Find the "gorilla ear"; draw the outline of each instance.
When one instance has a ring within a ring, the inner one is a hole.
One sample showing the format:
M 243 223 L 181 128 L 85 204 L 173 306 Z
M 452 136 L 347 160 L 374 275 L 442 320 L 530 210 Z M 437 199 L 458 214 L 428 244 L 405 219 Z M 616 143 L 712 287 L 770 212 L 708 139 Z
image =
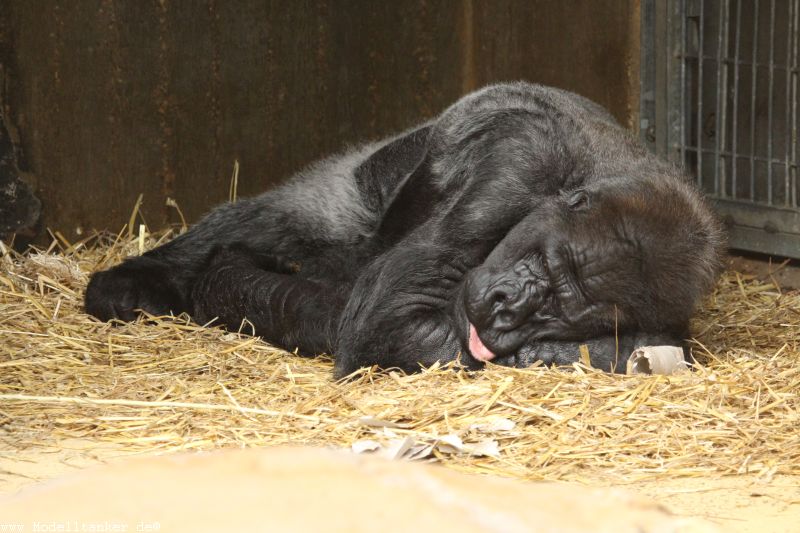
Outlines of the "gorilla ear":
M 367 207 L 383 213 L 407 179 L 423 162 L 427 153 L 429 137 L 433 128 L 429 123 L 418 128 L 404 133 L 382 146 L 370 155 L 354 170 L 354 178 Z
M 567 196 L 566 201 L 569 208 L 574 211 L 582 211 L 588 209 L 590 206 L 590 200 L 588 192 L 584 189 L 580 189 L 573 191 Z

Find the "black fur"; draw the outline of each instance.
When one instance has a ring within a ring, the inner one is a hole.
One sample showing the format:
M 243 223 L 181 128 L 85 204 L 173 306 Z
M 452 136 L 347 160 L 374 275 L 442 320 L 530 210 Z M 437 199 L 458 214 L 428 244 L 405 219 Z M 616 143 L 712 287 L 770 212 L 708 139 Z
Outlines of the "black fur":
M 593 364 L 607 370 L 622 370 L 632 348 L 648 344 L 682 343 L 695 302 L 711 287 L 719 267 L 723 241 L 720 226 L 702 198 L 679 169 L 649 153 L 602 108 L 574 93 L 523 83 L 490 86 L 456 102 L 437 119 L 390 139 L 364 146 L 314 164 L 283 185 L 260 196 L 217 207 L 187 233 L 154 250 L 92 277 L 86 292 L 86 311 L 101 319 L 132 320 L 137 309 L 156 314 L 187 311 L 200 323 L 213 319 L 235 329 L 246 317 L 265 340 L 302 354 L 336 353 L 335 376 L 344 376 L 365 364 L 409 370 L 458 357 L 470 369 L 483 366 L 469 348 L 501 364 L 525 366 L 539 360 L 560 365 L 578 360 L 578 345 L 588 343 Z

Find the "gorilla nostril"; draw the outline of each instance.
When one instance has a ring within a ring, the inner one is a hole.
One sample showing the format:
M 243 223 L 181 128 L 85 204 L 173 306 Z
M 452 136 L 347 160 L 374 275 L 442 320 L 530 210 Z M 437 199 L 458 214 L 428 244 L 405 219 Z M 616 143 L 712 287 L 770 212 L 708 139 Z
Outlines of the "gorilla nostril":
M 493 288 L 489 294 L 489 300 L 494 304 L 507 304 L 512 298 L 512 291 L 510 287 L 504 287 L 502 286 Z
M 516 315 L 509 311 L 500 311 L 495 315 L 493 323 L 493 327 L 498 330 L 503 331 L 508 331 L 515 328 L 516 324 Z

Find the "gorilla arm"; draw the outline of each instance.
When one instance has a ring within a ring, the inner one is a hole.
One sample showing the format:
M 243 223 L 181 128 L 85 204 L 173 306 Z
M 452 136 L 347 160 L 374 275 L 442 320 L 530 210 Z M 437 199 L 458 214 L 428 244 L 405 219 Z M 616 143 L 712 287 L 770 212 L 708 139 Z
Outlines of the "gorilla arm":
M 461 300 L 457 296 L 464 271 L 455 253 L 424 244 L 395 247 L 375 260 L 358 279 L 351 293 L 340 323 L 334 373 L 336 378 L 342 378 L 361 367 L 376 364 L 384 368 L 396 367 L 408 372 L 418 371 L 420 366 L 455 360 L 463 349 L 459 333 L 466 321 L 455 302 Z M 480 368 L 480 363 L 464 352 L 460 361 L 469 368 Z
M 297 350 L 300 355 L 313 356 L 323 353 L 332 353 L 335 342 L 336 325 L 346 300 L 347 287 L 334 288 L 326 284 L 291 275 L 291 267 L 278 258 L 256 254 L 239 245 L 222 247 L 213 254 L 210 265 L 199 277 L 192 291 L 193 317 L 198 323 L 206 323 L 214 319 L 231 329 L 237 329 L 246 320 L 253 326 L 253 335 L 258 335 L 271 343 L 289 350 Z
M 119 319 L 127 321 L 134 320 L 139 309 L 152 314 L 178 313 L 192 310 L 191 291 L 197 276 L 207 261 L 212 250 L 225 244 L 240 243 L 257 252 L 288 256 L 300 262 L 306 261 L 305 250 L 318 249 L 321 242 L 331 248 L 345 247 L 361 234 L 371 231 L 406 178 L 416 167 L 425 154 L 429 128 L 424 125 L 381 144 L 367 145 L 312 165 L 285 184 L 261 195 L 218 206 L 185 234 L 139 257 L 131 258 L 111 269 L 94 274 L 87 288 L 85 300 L 86 311 L 102 320 Z
M 191 310 L 190 292 L 192 283 L 214 247 L 223 244 L 227 239 L 246 240 L 250 246 L 257 247 L 264 233 L 257 228 L 264 223 L 264 199 L 254 198 L 219 206 L 186 233 L 159 247 L 140 256 L 126 259 L 123 263 L 108 270 L 97 272 L 92 276 L 86 290 L 85 307 L 88 313 L 102 320 L 117 319 L 130 322 L 135 319 L 139 309 L 154 315 L 187 312 Z
M 429 245 L 395 247 L 376 260 L 357 281 L 350 295 L 339 326 L 334 375 L 338 380 L 361 367 L 376 364 L 384 368 L 396 367 L 408 372 L 418 371 L 421 365 L 429 366 L 436 362 L 452 361 L 461 355 L 460 362 L 473 370 L 483 365 L 465 349 L 467 319 L 462 305 L 464 270 L 457 252 L 439 250 Z M 580 360 L 580 345 L 588 346 L 592 366 L 599 369 L 624 373 L 628 357 L 637 347 L 655 345 L 682 345 L 684 340 L 668 334 L 632 332 L 624 332 L 617 335 L 613 334 L 578 340 L 533 340 L 520 347 L 515 353 L 495 358 L 492 363 L 506 366 L 527 367 L 540 360 L 548 365 L 569 365 Z
M 625 373 L 628 360 L 633 351 L 640 347 L 668 345 L 683 347 L 685 359 L 688 352 L 684 346 L 684 340 L 670 335 L 630 332 L 617 335 L 609 335 L 581 341 L 567 341 L 543 340 L 524 345 L 518 352 L 512 355 L 498 358 L 491 362 L 504 366 L 527 367 L 540 361 L 549 366 L 568 366 L 580 360 L 580 349 L 583 344 L 588 348 L 591 367 L 608 372 Z

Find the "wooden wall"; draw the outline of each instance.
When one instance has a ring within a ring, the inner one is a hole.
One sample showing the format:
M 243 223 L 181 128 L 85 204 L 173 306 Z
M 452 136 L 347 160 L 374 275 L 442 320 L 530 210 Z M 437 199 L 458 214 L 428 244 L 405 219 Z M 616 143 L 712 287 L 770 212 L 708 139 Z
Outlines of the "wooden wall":
M 3 108 L 19 139 L 20 164 L 43 202 L 43 226 L 60 229 L 69 239 L 93 229 L 117 230 L 126 222 L 138 195 L 144 193 L 143 215 L 152 229 L 179 220 L 164 198 L 175 198 L 190 221 L 227 197 L 233 161 L 240 160 L 239 193 L 252 195 L 282 180 L 312 160 L 353 143 L 402 129 L 433 115 L 462 94 L 495 80 L 524 79 L 568 88 L 601 102 L 623 122 L 634 124 L 638 102 L 639 0 L 336 0 L 229 1 L 217 0 L 5 0 L 0 15 L 0 53 Z

